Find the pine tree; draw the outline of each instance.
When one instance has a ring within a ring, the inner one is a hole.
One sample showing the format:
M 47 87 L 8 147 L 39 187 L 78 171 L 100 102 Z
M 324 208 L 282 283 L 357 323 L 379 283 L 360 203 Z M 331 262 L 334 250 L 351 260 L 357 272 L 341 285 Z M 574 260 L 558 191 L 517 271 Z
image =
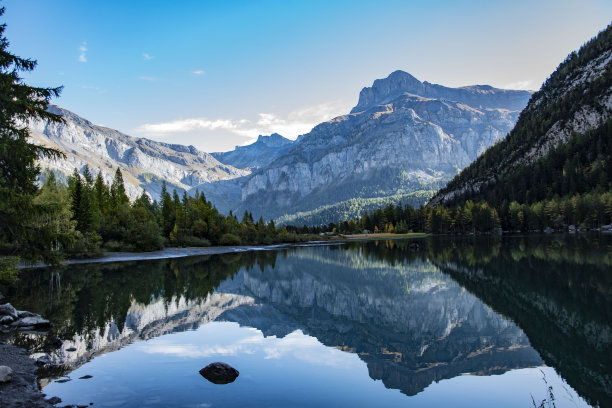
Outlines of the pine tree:
M 129 199 L 126 194 L 125 187 L 123 179 L 121 169 L 117 168 L 111 187 L 110 193 L 111 197 L 111 206 L 115 212 L 122 206 L 129 203 Z
M 43 225 L 36 225 L 37 215 L 41 210 L 33 201 L 39 189 L 35 183 L 40 171 L 36 161 L 41 155 L 48 157 L 58 158 L 62 156 L 57 150 L 37 145 L 29 142 L 29 131 L 26 124 L 31 120 L 46 120 L 54 122 L 62 121 L 60 116 L 46 111 L 50 98 L 59 96 L 61 88 L 47 88 L 33 87 L 23 83 L 20 72 L 31 72 L 36 66 L 36 61 L 15 56 L 8 51 L 9 43 L 4 34 L 7 26 L 3 23 L 0 27 L 0 253 L 36 260 L 41 259 L 48 262 L 58 262 L 58 254 L 52 250 L 54 229 L 50 229 Z M 3 6 L 0 10 L 1 17 L 5 10 Z

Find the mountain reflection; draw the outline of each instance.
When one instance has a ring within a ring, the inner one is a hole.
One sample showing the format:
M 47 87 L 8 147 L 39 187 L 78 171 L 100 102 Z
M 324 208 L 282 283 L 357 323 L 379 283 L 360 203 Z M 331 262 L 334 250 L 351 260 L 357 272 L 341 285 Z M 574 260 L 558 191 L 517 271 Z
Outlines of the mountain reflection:
M 611 292 L 612 240 L 608 237 L 569 237 L 561 238 L 540 237 L 475 238 L 430 238 L 418 241 L 421 247 L 415 250 L 407 241 L 379 241 L 320 247 L 308 247 L 156 261 L 77 265 L 59 271 L 47 269 L 24 271 L 20 283 L 8 291 L 18 308 L 35 311 L 55 321 L 55 330 L 46 337 L 19 336 L 14 340 L 47 351 L 47 342 L 56 335 L 65 340 L 63 347 L 52 352 L 52 357 L 71 371 L 96 355 L 115 350 L 134 341 L 192 329 L 214 320 L 231 321 L 261 330 L 266 335 L 282 337 L 298 329 L 314 337 L 327 346 L 358 354 L 368 367 L 369 376 L 408 395 L 416 395 L 433 382 L 467 373 L 478 375 L 500 374 L 512 369 L 547 364 L 554 367 L 589 403 L 605 406 L 611 404 Z

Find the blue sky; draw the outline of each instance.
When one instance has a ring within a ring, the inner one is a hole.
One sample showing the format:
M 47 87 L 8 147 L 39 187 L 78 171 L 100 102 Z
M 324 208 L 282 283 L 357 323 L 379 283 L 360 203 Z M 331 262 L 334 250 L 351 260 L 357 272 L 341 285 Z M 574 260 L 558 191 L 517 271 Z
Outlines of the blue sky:
M 39 67 L 25 78 L 31 84 L 46 86 L 64 85 L 63 95 L 54 102 L 98 124 L 133 135 L 174 143 L 191 144 L 205 151 L 230 150 L 234 145 L 247 143 L 261 133 L 278 132 L 293 139 L 321 121 L 346 113 L 356 104 L 360 89 L 400 68 L 422 80 L 449 86 L 484 84 L 507 88 L 536 89 L 566 56 L 612 21 L 612 2 L 596 0 L 570 1 L 316 1 L 160 1 L 4 0 L 6 32 L 13 53 L 38 60 Z

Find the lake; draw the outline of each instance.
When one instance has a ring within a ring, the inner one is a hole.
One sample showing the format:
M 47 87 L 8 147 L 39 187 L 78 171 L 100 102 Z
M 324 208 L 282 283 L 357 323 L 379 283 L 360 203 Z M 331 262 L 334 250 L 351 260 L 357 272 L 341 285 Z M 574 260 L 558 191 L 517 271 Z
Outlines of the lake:
M 56 327 L 46 335 L 18 334 L 12 341 L 46 354 L 61 366 L 40 375 L 44 393 L 62 398 L 63 404 L 92 404 L 96 407 L 422 407 L 533 407 L 553 393 L 556 407 L 612 406 L 612 235 L 557 235 L 553 236 L 433 237 L 416 240 L 368 241 L 169 259 L 74 265 L 59 270 L 50 268 L 22 270 L 20 282 L 7 290 L 7 296 L 18 309 L 34 311 L 53 321 Z M 197 371 L 215 360 L 228 363 L 241 372 L 235 382 L 221 386 L 208 382 Z M 56 336 L 64 341 L 60 348 L 51 346 Z

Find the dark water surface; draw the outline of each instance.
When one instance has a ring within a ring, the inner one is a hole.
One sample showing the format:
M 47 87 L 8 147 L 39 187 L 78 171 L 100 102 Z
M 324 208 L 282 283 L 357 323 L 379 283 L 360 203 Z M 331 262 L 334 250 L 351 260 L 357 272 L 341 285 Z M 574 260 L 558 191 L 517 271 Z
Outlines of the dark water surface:
M 43 375 L 44 393 L 61 397 L 64 404 L 90 404 L 99 407 L 392 407 L 397 406 L 528 407 L 545 399 L 551 386 L 558 407 L 612 406 L 612 236 L 577 236 L 454 238 L 419 239 L 420 249 L 410 248 L 409 241 L 376 241 L 173 259 L 68 266 L 61 270 L 43 269 L 22 271 L 20 283 L 8 289 L 8 297 L 17 308 L 34 311 L 52 320 L 56 326 L 48 336 L 18 335 L 13 341 L 31 346 L 63 366 L 56 372 Z M 200 376 L 198 370 L 214 361 L 226 361 L 241 372 L 236 382 L 215 386 Z M 57 336 L 65 341 L 60 349 L 51 349 L 49 340 Z

